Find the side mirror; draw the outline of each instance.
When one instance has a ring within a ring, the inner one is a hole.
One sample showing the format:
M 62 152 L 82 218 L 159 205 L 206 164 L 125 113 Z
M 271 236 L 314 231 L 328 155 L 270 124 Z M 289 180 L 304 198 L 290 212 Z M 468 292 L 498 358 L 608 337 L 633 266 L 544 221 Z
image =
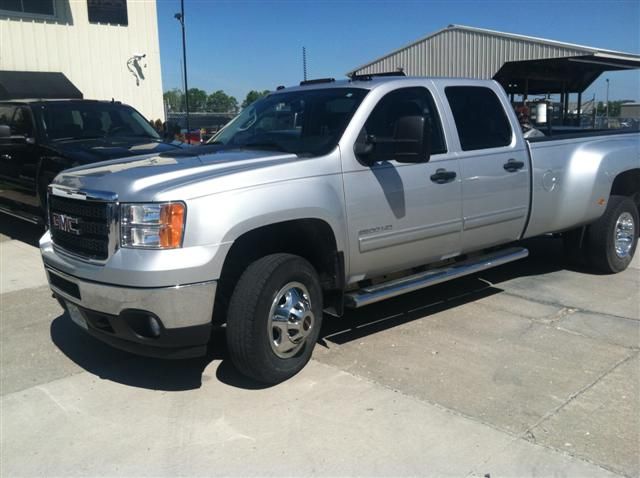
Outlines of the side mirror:
M 431 135 L 424 116 L 405 116 L 398 119 L 396 122 L 393 141 L 394 143 L 394 159 L 399 162 L 410 163 L 415 163 L 426 162 L 429 160 Z
M 10 126 L 6 125 L 0 125 L 0 139 L 7 139 L 11 137 L 11 133 Z
M 371 136 L 367 134 L 365 129 L 363 128 L 359 134 L 354 145 L 354 153 L 358 160 L 364 164 L 369 165 L 373 164 L 376 160 L 374 157 L 375 144 L 374 143 Z
M 369 156 L 373 152 L 374 148 L 374 144 L 365 140 L 366 141 L 357 141 L 354 145 L 354 152 L 357 157 Z

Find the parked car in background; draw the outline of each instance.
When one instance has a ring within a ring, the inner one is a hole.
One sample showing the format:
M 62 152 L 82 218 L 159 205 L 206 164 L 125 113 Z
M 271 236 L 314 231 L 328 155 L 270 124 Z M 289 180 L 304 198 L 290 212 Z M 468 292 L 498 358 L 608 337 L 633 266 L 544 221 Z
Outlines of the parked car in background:
M 173 152 L 76 168 L 59 174 L 49 188 L 51 228 L 39 242 L 51 289 L 76 323 L 106 343 L 137 353 L 162 357 L 189 357 L 205 353 L 213 325 L 225 324 L 230 359 L 241 372 L 261 382 L 276 383 L 291 377 L 307 363 L 318 338 L 324 312 L 340 317 L 345 307 L 356 308 L 526 257 L 529 253 L 518 240 L 550 233 L 564 235 L 568 256 L 606 274 L 622 271 L 629 265 L 637 247 L 640 197 L 640 135 L 635 132 L 569 132 L 527 140 L 500 84 L 486 80 L 375 77 L 371 75 L 342 82 L 320 80 L 277 91 L 249 106 L 206 145 Z
M 0 102 L 0 211 L 37 223 L 43 223 L 47 186 L 58 173 L 66 169 L 105 160 L 149 153 L 160 153 L 180 149 L 178 145 L 165 143 L 142 115 L 133 108 L 122 103 L 79 99 L 75 100 L 33 100 Z

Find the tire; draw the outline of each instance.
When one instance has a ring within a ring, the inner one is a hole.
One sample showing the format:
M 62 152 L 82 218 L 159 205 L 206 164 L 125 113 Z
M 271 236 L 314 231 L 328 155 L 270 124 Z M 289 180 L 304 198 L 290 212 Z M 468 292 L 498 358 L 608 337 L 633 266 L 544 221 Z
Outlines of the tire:
M 242 274 L 232 294 L 227 315 L 226 338 L 231 360 L 239 372 L 259 382 L 267 384 L 277 384 L 297 374 L 308 362 L 319 335 L 322 319 L 322 292 L 316 271 L 304 258 L 290 254 L 272 254 L 253 262 Z
M 605 213 L 595 222 L 589 226 L 588 234 L 587 257 L 589 263 L 596 271 L 607 274 L 620 272 L 626 269 L 630 263 L 634 255 L 638 240 L 639 217 L 637 208 L 631 197 L 612 195 L 609 200 Z

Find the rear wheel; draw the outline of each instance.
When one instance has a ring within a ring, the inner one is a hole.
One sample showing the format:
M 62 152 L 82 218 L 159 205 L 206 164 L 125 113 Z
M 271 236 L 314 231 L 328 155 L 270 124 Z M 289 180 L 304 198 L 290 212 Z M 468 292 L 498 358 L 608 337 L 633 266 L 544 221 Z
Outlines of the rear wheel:
M 291 254 L 274 254 L 262 258 L 251 264 L 241 276 L 234 290 L 229 305 L 226 330 L 228 346 L 232 362 L 241 373 L 263 383 L 273 384 L 281 382 L 291 377 L 301 370 L 309 360 L 318 337 L 322 320 L 322 293 L 316 271 L 305 259 Z
M 637 207 L 630 197 L 612 195 L 609 200 L 605 214 L 589 227 L 588 236 L 588 248 L 587 255 L 590 265 L 600 272 L 607 273 L 615 273 L 625 270 L 631 262 L 637 246 L 639 221 Z

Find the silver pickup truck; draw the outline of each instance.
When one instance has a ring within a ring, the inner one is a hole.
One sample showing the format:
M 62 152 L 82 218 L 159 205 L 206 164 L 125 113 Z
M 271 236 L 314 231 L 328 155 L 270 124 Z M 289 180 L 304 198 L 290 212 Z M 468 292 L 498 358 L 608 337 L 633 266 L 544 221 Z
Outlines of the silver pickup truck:
M 51 289 L 73 320 L 92 335 L 116 347 L 146 355 L 177 358 L 205 354 L 213 326 L 225 325 L 230 357 L 240 372 L 261 382 L 277 384 L 305 367 L 319 335 L 323 313 L 341 316 L 345 307 L 355 308 L 526 257 L 528 253 L 517 241 L 542 234 L 563 233 L 569 259 L 582 259 L 595 270 L 612 274 L 628 267 L 637 245 L 640 202 L 639 133 L 594 132 L 525 139 L 513 110 L 501 87 L 493 81 L 453 79 L 360 77 L 345 81 L 321 80 L 279 90 L 248 107 L 204 147 L 109 161 L 62 172 L 49 188 L 49 230 L 39 242 Z

